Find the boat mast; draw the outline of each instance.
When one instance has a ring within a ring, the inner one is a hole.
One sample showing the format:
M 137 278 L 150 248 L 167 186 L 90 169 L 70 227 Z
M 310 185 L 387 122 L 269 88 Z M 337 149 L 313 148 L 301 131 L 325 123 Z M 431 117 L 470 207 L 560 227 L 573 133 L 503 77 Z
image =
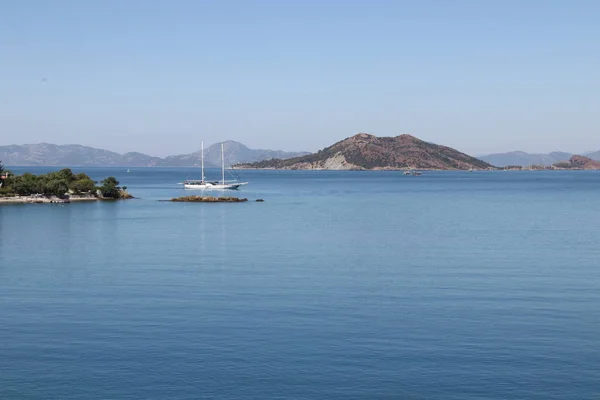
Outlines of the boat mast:
M 224 186 L 225 182 L 225 174 L 224 155 L 224 145 L 225 144 L 221 143 L 221 155 L 222 173 L 222 183 Z
M 203 140 L 201 143 L 201 180 L 203 184 L 205 180 L 204 169 L 204 159 Z

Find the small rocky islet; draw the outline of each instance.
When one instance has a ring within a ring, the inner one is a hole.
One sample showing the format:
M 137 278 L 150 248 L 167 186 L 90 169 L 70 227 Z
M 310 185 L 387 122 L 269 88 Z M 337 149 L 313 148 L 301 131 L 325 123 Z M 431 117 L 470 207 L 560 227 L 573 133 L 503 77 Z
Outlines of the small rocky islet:
M 169 201 L 174 202 L 192 202 L 197 203 L 195 202 L 208 203 L 229 203 L 246 202 L 249 200 L 246 198 L 241 198 L 229 196 L 222 196 L 218 197 L 212 196 L 202 196 L 192 195 L 190 196 L 186 196 L 174 198 Z
M 218 196 L 220 197 L 212 196 L 202 196 L 192 195 L 190 196 L 186 196 L 174 198 L 171 199 L 170 202 L 181 202 L 204 203 L 237 203 L 246 202 L 249 200 L 246 198 L 241 198 L 230 196 Z M 256 199 L 255 202 L 264 202 L 264 199 Z

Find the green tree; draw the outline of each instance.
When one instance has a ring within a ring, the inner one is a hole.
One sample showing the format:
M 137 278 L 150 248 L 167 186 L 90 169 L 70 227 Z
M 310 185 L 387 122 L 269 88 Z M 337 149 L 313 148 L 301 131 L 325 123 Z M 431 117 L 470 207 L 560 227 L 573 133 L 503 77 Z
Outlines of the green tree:
M 116 180 L 116 178 L 111 176 L 103 180 L 102 182 L 103 186 L 105 184 L 111 184 L 115 186 L 118 186 L 120 182 Z
M 63 180 L 69 182 L 75 180 L 75 176 L 70 168 L 66 168 L 61 170 L 56 173 L 58 179 Z
M 13 181 L 11 186 L 15 194 L 26 196 L 38 193 L 43 193 L 43 188 L 39 181 L 37 177 L 30 173 L 26 173 L 15 177 Z
M 54 195 L 59 197 L 64 196 L 68 189 L 68 185 L 66 180 L 62 179 L 54 179 L 46 182 L 44 184 L 43 194 L 48 195 Z
M 12 189 L 13 188 L 11 188 L 7 186 L 3 186 L 1 187 L 0 188 L 0 197 L 12 197 L 15 195 Z
M 92 180 L 91 179 L 87 174 L 83 173 L 79 173 L 74 175 L 74 179 L 72 180 L 79 180 L 88 179 Z
M 120 191 L 119 182 L 113 177 L 108 177 L 101 182 L 102 184 L 99 189 L 103 197 L 108 198 L 116 199 L 120 197 Z
M 69 184 L 69 189 L 73 191 L 73 192 L 77 194 L 91 192 L 94 190 L 96 182 L 91 179 L 88 177 L 84 178 L 73 181 Z

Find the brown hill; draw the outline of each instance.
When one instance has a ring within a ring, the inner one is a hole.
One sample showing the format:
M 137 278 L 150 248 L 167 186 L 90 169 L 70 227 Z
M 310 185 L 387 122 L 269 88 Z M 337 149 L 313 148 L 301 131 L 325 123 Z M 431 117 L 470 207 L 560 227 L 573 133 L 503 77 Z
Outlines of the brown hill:
M 587 157 L 582 156 L 578 155 L 575 155 L 570 158 L 568 162 L 562 162 L 554 164 L 553 167 L 560 169 L 572 169 L 595 170 L 600 169 L 600 161 L 593 160 Z
M 339 142 L 316 153 L 300 157 L 285 160 L 275 159 L 253 163 L 236 165 L 240 168 L 273 169 L 314 169 L 339 170 L 410 169 L 451 170 L 494 169 L 492 165 L 448 147 L 426 142 L 410 135 L 406 134 L 395 137 L 378 137 L 368 134 L 360 133 Z

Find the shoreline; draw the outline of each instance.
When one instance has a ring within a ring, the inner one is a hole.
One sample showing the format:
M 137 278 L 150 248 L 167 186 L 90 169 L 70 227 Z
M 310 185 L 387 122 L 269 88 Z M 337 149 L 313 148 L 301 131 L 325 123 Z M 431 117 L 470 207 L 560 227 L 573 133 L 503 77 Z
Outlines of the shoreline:
M 22 196 L 4 197 L 0 197 L 0 205 L 3 204 L 67 204 L 73 202 L 82 202 L 105 201 L 124 200 L 133 198 L 135 197 L 125 197 L 118 199 L 108 199 L 90 196 L 77 196 L 77 195 L 61 198 L 57 196 Z
M 598 171 L 599 169 L 567 168 L 545 168 L 531 169 L 531 170 L 524 168 L 520 169 L 514 168 L 479 169 L 466 170 L 462 169 L 438 169 L 416 168 L 411 169 L 407 168 L 398 169 L 394 168 L 353 169 L 335 169 L 313 168 L 278 168 L 270 167 L 262 168 L 240 167 L 236 167 L 235 170 L 261 171 L 261 170 L 270 171 L 330 171 L 369 172 L 394 172 L 417 171 L 444 172 L 492 172 L 515 171 L 533 172 L 550 171 Z

